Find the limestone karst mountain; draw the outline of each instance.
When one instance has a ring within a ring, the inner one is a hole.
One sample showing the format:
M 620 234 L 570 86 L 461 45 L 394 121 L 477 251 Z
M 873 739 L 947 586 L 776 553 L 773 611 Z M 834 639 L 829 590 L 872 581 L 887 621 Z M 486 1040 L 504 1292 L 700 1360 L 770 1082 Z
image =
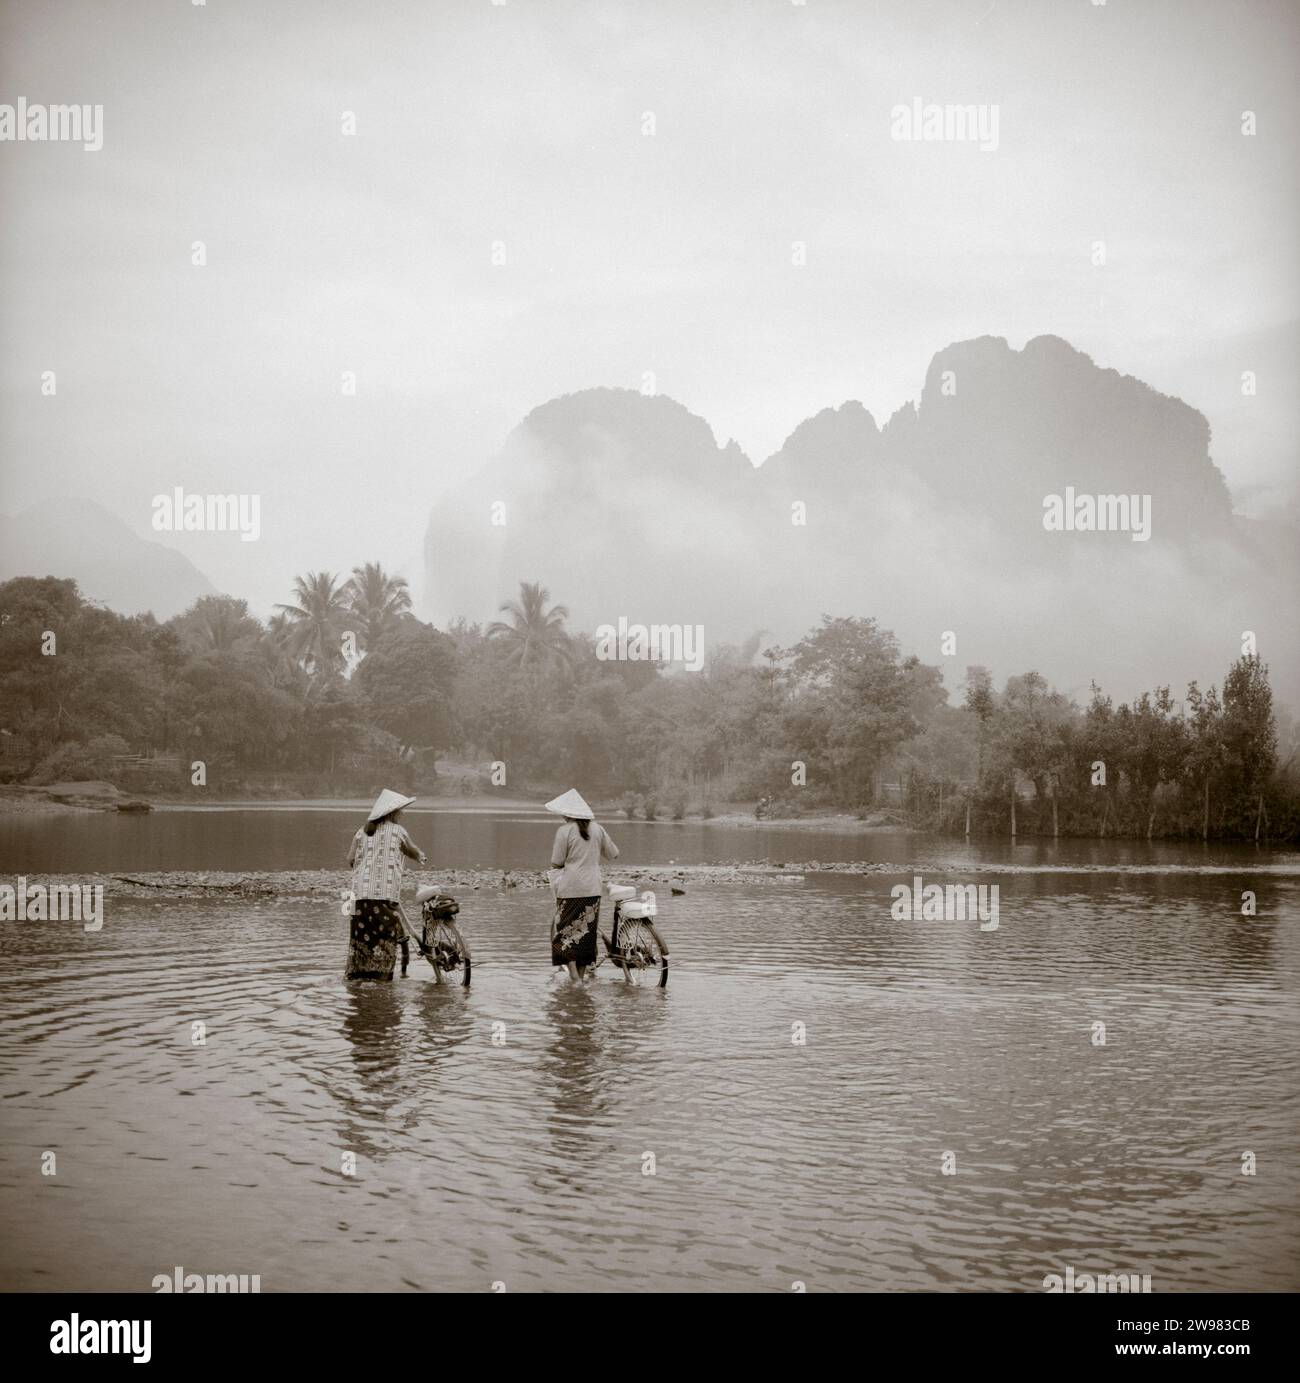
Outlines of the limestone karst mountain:
M 638 611 L 657 622 L 737 624 L 731 607 L 736 586 L 751 578 L 758 565 L 747 548 L 762 511 L 751 463 L 736 446 L 719 448 L 707 423 L 667 397 L 603 388 L 558 398 L 534 410 L 508 437 L 502 451 L 433 512 L 425 541 L 426 611 L 440 622 L 450 617 L 491 618 L 522 579 L 539 580 L 570 607 L 577 625 L 594 628 L 606 611 Z
M 708 643 L 737 642 L 759 627 L 781 642 L 796 638 L 826 613 L 874 615 L 926 661 L 944 662 L 952 686 L 968 663 L 988 663 L 1000 676 L 1034 667 L 1079 696 L 1094 677 L 1121 695 L 1159 683 L 1217 679 L 1252 630 L 1283 694 L 1297 691 L 1296 533 L 1284 523 L 1259 524 L 1234 516 L 1227 486 L 1211 455 L 1209 424 L 1194 407 L 1096 363 L 1058 337 L 1041 336 L 1017 351 L 993 336 L 952 344 L 932 359 L 919 398 L 880 425 L 857 400 L 826 409 L 796 427 L 780 450 L 755 469 L 733 443 L 721 448 L 705 421 L 670 399 L 604 388 L 569 395 L 532 410 L 495 456 L 434 508 L 425 541 L 426 614 L 489 619 L 523 579 L 540 580 L 571 609 L 573 628 L 628 621 L 704 624 Z M 1137 542 L 1130 531 L 1047 531 L 1043 501 L 1074 494 L 1150 496 L 1150 539 Z M 957 655 L 940 659 L 940 638 L 949 629 L 957 634 Z
M 212 583 L 183 553 L 137 536 L 123 520 L 93 501 L 75 498 L 43 501 L 15 515 L 0 515 L 0 581 L 19 575 L 74 577 L 83 595 L 128 616 L 150 610 L 162 621 L 180 612 L 200 596 L 215 593 Z

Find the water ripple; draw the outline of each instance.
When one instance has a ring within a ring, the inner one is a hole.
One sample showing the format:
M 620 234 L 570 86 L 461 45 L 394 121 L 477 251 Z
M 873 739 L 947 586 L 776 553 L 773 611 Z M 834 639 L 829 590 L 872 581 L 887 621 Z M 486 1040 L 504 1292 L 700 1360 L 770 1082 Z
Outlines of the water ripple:
M 348 1288 L 669 1289 L 1038 1289 L 1049 1271 L 1149 1271 L 1156 1290 L 1300 1288 L 1300 1256 L 1287 1227 L 1300 1194 L 1300 1099 L 1293 1076 L 1300 1039 L 1300 884 L 1292 876 L 1253 876 L 1259 915 L 1241 917 L 1237 881 L 1213 873 L 1005 872 L 1000 924 L 894 922 L 889 888 L 905 874 L 811 876 L 806 885 L 694 889 L 660 908 L 674 963 L 668 989 L 554 982 L 548 963 L 545 908 L 533 894 L 475 893 L 461 915 L 476 954 L 473 991 L 434 987 L 419 963 L 397 984 L 344 984 L 345 923 L 335 909 L 307 902 L 112 900 L 102 933 L 42 924 L 4 929 L 0 1086 L 8 1118 L 0 1168 L 3 1286 L 146 1289 L 160 1271 L 259 1272 L 264 1290 Z M 57 1175 L 41 1176 L 44 1152 L 56 1153 Z

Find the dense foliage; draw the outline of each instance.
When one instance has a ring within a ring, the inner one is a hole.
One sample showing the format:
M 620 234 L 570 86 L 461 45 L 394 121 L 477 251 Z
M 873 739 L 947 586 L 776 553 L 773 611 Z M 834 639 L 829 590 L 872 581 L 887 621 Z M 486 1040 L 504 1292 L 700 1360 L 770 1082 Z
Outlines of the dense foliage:
M 1300 825 L 1294 726 L 1287 717 L 1282 752 L 1265 663 L 1249 654 L 1232 663 L 1219 690 L 1191 685 L 1180 701 L 1162 687 L 1118 707 L 1096 687 L 1082 709 L 1030 671 L 997 688 L 985 668 L 967 668 L 959 706 L 950 703 L 939 668 L 902 654 L 893 635 L 868 618 L 829 616 L 791 648 L 719 647 L 696 674 L 645 661 L 601 660 L 595 640 L 565 628 L 566 612 L 539 586 L 526 584 L 488 629 L 456 621 L 445 633 L 413 617 L 405 584 L 371 563 L 342 582 L 326 571 L 297 579 L 294 599 L 263 625 L 234 597 L 205 597 L 170 622 L 120 616 L 82 600 L 72 580 L 17 578 L 0 586 L 0 778 L 35 783 L 100 778 L 155 791 L 189 791 L 199 762 L 208 791 L 360 793 L 381 785 L 515 793 L 580 784 L 585 792 L 650 816 L 680 816 L 730 802 L 762 802 L 772 816 L 828 809 L 883 813 L 918 825 L 977 832 L 1294 838 Z M 438 758 L 464 766 L 437 777 Z

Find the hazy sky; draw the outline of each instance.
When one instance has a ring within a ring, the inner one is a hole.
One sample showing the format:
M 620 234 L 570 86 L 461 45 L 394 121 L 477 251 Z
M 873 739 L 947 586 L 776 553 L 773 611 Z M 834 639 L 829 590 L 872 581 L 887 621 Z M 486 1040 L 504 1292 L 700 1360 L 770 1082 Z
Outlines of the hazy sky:
M 1047 331 L 1203 410 L 1239 509 L 1258 514 L 1294 501 L 1298 422 L 1296 80 L 1300 6 L 1215 0 L 970 0 L 533 3 L 129 0 L 29 1 L 0 9 L 0 102 L 102 103 L 104 147 L 0 143 L 0 510 L 67 493 L 100 500 L 147 533 L 152 495 L 172 487 L 262 495 L 262 540 L 174 538 L 212 578 L 266 613 L 297 571 L 381 557 L 415 576 L 429 505 L 538 402 L 594 384 L 640 386 L 644 374 L 760 461 L 809 414 L 856 396 L 881 419 L 918 392 L 931 354 L 954 339 L 994 333 L 1016 345 Z M 913 100 L 998 105 L 999 148 L 891 140 L 890 108 Z M 1258 371 L 1258 397 L 1240 396 L 1241 371 Z M 357 372 L 358 397 L 341 396 L 341 371 Z M 1257 112 L 1258 136 L 1242 137 L 1241 111 Z M 45 369 L 57 371 L 57 397 L 39 394 Z M 206 242 L 207 267 L 190 264 L 194 240 Z M 807 266 L 791 264 L 793 241 L 807 243 Z M 1093 241 L 1106 241 L 1107 266 L 1092 265 Z

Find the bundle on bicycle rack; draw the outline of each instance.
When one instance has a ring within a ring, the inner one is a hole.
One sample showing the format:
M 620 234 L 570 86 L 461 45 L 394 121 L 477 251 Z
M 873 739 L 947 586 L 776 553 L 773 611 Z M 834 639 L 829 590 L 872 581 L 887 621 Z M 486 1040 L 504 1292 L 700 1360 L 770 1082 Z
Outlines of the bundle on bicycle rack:
M 421 888 L 417 894 L 417 900 L 421 906 L 422 928 L 421 938 L 422 948 L 440 970 L 447 974 L 465 965 L 465 984 L 469 985 L 470 961 L 464 949 L 463 941 L 452 920 L 459 913 L 459 906 L 455 898 L 430 888 Z
M 610 884 L 607 891 L 614 908 L 611 937 L 601 934 L 607 957 L 622 968 L 626 978 L 635 983 L 635 971 L 658 968 L 660 972 L 659 987 L 666 987 L 668 975 L 668 949 L 654 926 L 657 909 L 655 894 L 647 890 L 637 899 L 635 887 Z

